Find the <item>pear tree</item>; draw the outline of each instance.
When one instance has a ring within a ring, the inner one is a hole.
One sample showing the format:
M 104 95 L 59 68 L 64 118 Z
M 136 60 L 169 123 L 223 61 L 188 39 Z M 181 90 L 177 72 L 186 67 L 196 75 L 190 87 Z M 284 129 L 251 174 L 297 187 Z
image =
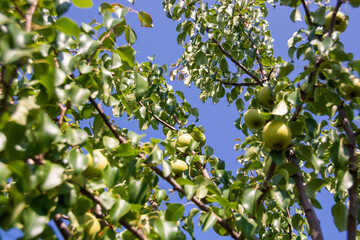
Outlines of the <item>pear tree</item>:
M 359 7 L 358 1 L 306 1 L 280 0 L 252 1 L 226 0 L 162 0 L 163 11 L 170 21 L 177 21 L 177 42 L 184 51 L 176 63 L 161 63 L 152 58 L 140 63 L 137 57 L 136 41 L 143 31 L 135 31 L 128 22 L 133 15 L 143 28 L 155 28 L 152 16 L 133 0 L 111 3 L 88 0 L 0 0 L 0 199 L 0 227 L 3 232 L 16 227 L 26 239 L 53 239 L 57 237 L 48 222 L 53 222 L 64 239 L 195 239 L 194 229 L 199 228 L 204 232 L 213 229 L 219 240 L 223 237 L 237 239 L 323 239 L 327 226 L 321 225 L 316 210 L 322 207 L 318 197 L 320 191 L 330 194 L 332 207 L 329 215 L 339 232 L 346 232 L 347 240 L 354 240 L 360 237 L 359 224 L 359 162 L 360 60 L 352 53 L 345 50 L 343 35 L 353 22 L 345 9 Z M 173 90 L 172 82 L 175 78 L 199 90 L 199 99 L 217 104 L 221 99 L 236 109 L 238 116 L 234 121 L 234 130 L 239 132 L 241 142 L 233 147 L 239 156 L 235 159 L 221 159 L 215 154 L 223 150 L 210 147 L 206 129 L 198 124 L 199 112 L 186 98 L 185 92 Z M 288 41 L 288 56 L 276 56 L 268 19 L 269 8 L 277 12 L 280 5 L 292 10 L 287 21 L 304 23 Z M 71 7 L 88 8 L 99 4 L 99 19 L 78 24 L 66 14 Z M 118 124 L 118 119 L 126 119 L 138 123 L 137 127 L 128 129 Z M 143 132 L 150 128 L 162 136 L 145 138 Z M 237 160 L 237 169 L 229 169 L 227 162 Z

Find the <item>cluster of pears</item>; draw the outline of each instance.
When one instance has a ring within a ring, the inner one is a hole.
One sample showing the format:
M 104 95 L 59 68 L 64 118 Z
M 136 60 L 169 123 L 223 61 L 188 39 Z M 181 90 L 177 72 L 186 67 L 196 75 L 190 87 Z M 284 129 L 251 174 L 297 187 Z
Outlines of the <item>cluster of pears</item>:
M 191 144 L 192 140 L 198 142 L 200 147 L 204 146 L 206 142 L 206 137 L 202 131 L 198 128 L 194 126 L 191 133 L 185 133 L 179 136 L 177 140 L 177 145 L 180 147 L 189 148 Z M 176 175 L 180 174 L 188 169 L 188 166 L 186 162 L 182 160 L 178 159 L 175 159 L 177 160 L 171 162 L 171 166 L 173 171 Z
M 360 79 L 358 78 L 353 78 L 355 79 L 351 79 L 351 84 L 345 83 L 341 83 L 340 86 L 340 94 L 343 98 L 347 100 L 351 100 L 356 97 L 360 97 Z
M 244 115 L 244 121 L 248 128 L 254 130 L 258 130 L 263 128 L 262 138 L 264 142 L 265 146 L 266 146 L 272 150 L 282 150 L 288 147 L 291 141 L 291 131 L 288 126 L 284 123 L 278 120 L 272 120 L 267 123 L 266 124 L 266 120 L 259 110 L 255 109 L 248 109 Z M 273 96 L 269 87 L 265 87 L 259 92 L 258 99 L 261 104 L 266 107 L 273 107 L 275 98 Z

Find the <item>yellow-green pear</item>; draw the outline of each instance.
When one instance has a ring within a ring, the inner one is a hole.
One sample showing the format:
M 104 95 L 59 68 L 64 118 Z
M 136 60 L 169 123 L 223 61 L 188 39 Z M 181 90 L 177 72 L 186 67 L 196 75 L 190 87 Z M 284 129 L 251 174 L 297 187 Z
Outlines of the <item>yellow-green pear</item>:
M 336 15 L 336 17 L 334 25 L 334 31 L 344 32 L 347 27 L 349 19 L 349 17 L 343 13 L 339 11 L 338 11 Z M 330 26 L 331 20 L 333 14 L 333 10 L 326 15 L 325 20 L 324 28 L 326 32 L 328 31 Z
M 87 178 L 91 178 L 100 177 L 102 176 L 102 172 L 106 167 L 109 163 L 106 157 L 102 154 L 100 150 L 94 150 L 93 152 L 93 156 L 89 153 L 88 155 L 87 153 L 88 161 L 88 167 L 83 171 L 83 175 Z
M 250 129 L 257 130 L 263 127 L 265 123 L 265 119 L 259 111 L 255 109 L 250 109 L 246 111 L 244 115 L 244 119 L 245 123 Z
M 96 233 L 97 233 L 101 230 L 101 226 L 97 218 L 89 212 L 88 211 L 85 215 L 83 220 L 85 228 L 86 233 L 91 237 L 96 235 Z
M 350 100 L 356 97 L 360 97 L 360 79 L 358 78 L 357 78 L 353 80 L 352 87 L 350 84 L 346 83 L 341 83 L 340 86 L 340 94 L 344 99 L 349 100 Z
M 263 87 L 258 94 L 258 97 L 257 97 L 260 103 L 265 107 L 273 108 L 272 107 L 274 106 L 275 96 L 273 96 L 272 92 L 270 88 L 271 87 Z
M 173 162 L 171 162 L 171 166 L 172 170 L 175 174 L 180 174 L 188 169 L 188 166 L 185 161 L 183 161 L 178 159 Z
M 291 131 L 286 124 L 278 120 L 272 120 L 265 125 L 262 136 L 264 142 L 267 147 L 273 150 L 282 150 L 286 148 L 287 148 L 291 141 Z
M 193 138 L 190 134 L 186 133 L 181 135 L 178 138 L 178 145 L 181 147 L 185 147 L 190 145 L 191 141 Z
M 200 147 L 204 146 L 206 142 L 206 138 L 204 134 L 204 133 L 201 132 L 198 128 L 194 128 L 192 133 L 191 134 L 192 138 L 196 141 L 200 143 Z

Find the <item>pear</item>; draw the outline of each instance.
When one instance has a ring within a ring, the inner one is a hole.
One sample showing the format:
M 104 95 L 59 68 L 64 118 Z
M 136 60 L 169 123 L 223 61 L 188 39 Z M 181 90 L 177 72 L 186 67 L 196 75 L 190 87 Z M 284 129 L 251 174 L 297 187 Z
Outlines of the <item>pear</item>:
M 188 169 L 188 166 L 185 161 L 183 161 L 178 159 L 173 162 L 171 162 L 171 166 L 174 173 L 176 174 L 180 174 Z
M 286 148 L 287 148 L 291 141 L 291 131 L 286 124 L 278 120 L 272 120 L 265 125 L 262 136 L 264 142 L 267 147 L 273 150 L 282 150 Z
M 191 141 L 193 138 L 190 134 L 186 133 L 181 135 L 178 138 L 178 144 L 181 148 L 182 147 L 190 146 Z
M 258 97 L 257 97 L 260 103 L 265 107 L 267 107 L 272 108 L 274 105 L 275 98 L 272 94 L 270 87 L 263 87 L 258 94 Z
M 92 237 L 93 236 L 98 232 L 101 230 L 101 226 L 97 218 L 91 214 L 92 213 L 87 212 L 84 217 L 83 220 L 85 226 L 85 230 L 88 235 Z
M 356 97 L 360 97 L 360 80 L 359 78 L 355 78 L 353 82 L 353 86 L 352 86 L 349 84 L 345 83 L 341 83 L 340 86 L 340 94 L 344 99 L 349 100 L 350 100 Z
M 87 153 L 88 161 L 88 166 L 83 173 L 83 175 L 87 178 L 91 178 L 100 177 L 102 176 L 102 172 L 106 167 L 109 163 L 106 157 L 102 154 L 100 150 L 94 150 L 93 152 L 93 156 L 89 153 L 88 155 Z
M 196 141 L 200 143 L 200 147 L 204 146 L 206 142 L 206 138 L 204 134 L 204 133 L 201 132 L 198 128 L 194 128 L 192 133 L 191 134 L 192 138 Z
M 244 119 L 245 123 L 250 129 L 257 130 L 263 127 L 265 123 L 265 119 L 258 110 L 254 109 L 250 109 L 246 111 L 244 115 Z
M 349 19 L 349 17 L 343 13 L 339 11 L 338 11 L 336 15 L 336 17 L 334 25 L 334 29 L 335 31 L 344 32 L 347 27 Z M 328 31 L 330 26 L 331 20 L 333 14 L 333 10 L 326 15 L 325 20 L 324 28 L 326 32 Z

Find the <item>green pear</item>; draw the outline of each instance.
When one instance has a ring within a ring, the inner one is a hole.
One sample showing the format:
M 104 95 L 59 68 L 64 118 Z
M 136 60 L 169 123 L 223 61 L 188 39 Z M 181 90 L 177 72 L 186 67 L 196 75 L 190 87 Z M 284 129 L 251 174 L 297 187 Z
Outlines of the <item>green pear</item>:
M 355 78 L 352 84 L 352 86 L 349 84 L 345 83 L 341 83 L 340 86 L 340 94 L 344 99 L 349 100 L 350 100 L 356 97 L 360 97 L 360 80 L 359 78 Z
M 172 169 L 175 174 L 180 174 L 188 169 L 188 166 L 185 161 L 183 161 L 178 159 L 176 160 L 172 162 L 171 161 L 171 165 Z
M 263 87 L 258 94 L 258 97 L 257 97 L 260 103 L 265 107 L 267 107 L 272 108 L 274 105 L 275 97 L 274 97 L 270 88 L 271 87 Z
M 192 133 L 191 134 L 192 138 L 196 141 L 200 143 L 200 147 L 204 146 L 206 142 L 206 138 L 204 134 L 204 133 L 201 132 L 198 128 L 194 128 Z
M 336 17 L 334 25 L 334 29 L 335 31 L 344 32 L 347 27 L 349 19 L 349 17 L 343 13 L 339 11 L 338 11 L 336 15 Z M 325 20 L 324 28 L 326 32 L 328 31 L 330 26 L 331 20 L 333 14 L 333 10 L 326 15 Z
M 291 141 L 291 131 L 286 124 L 280 121 L 276 120 L 272 120 L 265 125 L 262 136 L 264 142 L 267 147 L 273 150 L 282 150 L 286 148 L 287 148 Z
M 250 129 L 257 130 L 263 127 L 265 123 L 265 119 L 258 110 L 254 109 L 250 109 L 246 111 L 244 115 L 244 119 L 245 123 Z
M 192 139 L 194 138 L 190 135 L 191 134 L 186 133 L 181 135 L 178 138 L 178 145 L 181 147 L 187 147 L 185 146 L 189 147 Z
M 106 157 L 102 154 L 100 150 L 94 150 L 93 152 L 93 156 L 89 153 L 88 155 L 87 153 L 88 161 L 88 167 L 83 171 L 83 175 L 87 178 L 91 178 L 100 177 L 102 176 L 102 172 L 106 167 L 109 163 Z
M 97 233 L 101 230 L 101 226 L 97 218 L 89 212 L 87 212 L 84 216 L 81 222 L 84 224 L 86 233 L 91 237 L 96 235 L 96 233 Z

